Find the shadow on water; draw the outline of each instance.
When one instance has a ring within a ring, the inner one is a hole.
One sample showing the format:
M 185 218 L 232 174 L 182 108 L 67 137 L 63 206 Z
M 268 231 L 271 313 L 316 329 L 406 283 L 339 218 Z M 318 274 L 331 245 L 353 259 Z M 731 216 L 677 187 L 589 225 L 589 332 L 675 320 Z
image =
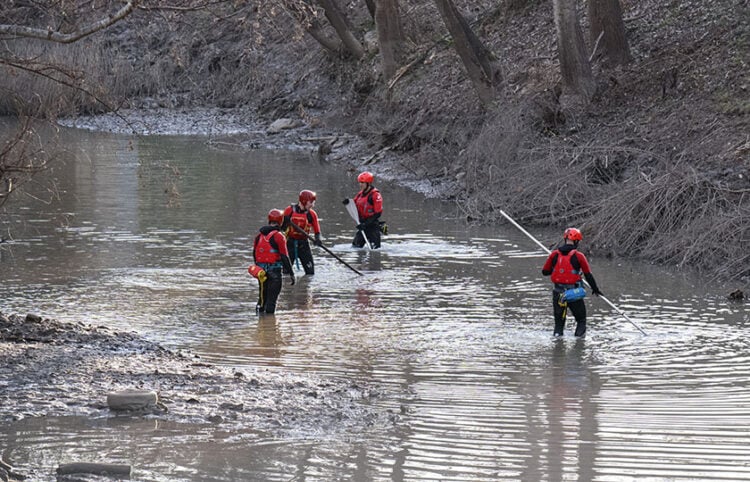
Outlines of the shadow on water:
M 52 173 L 64 194 L 57 204 L 7 207 L 17 229 L 14 241 L 0 251 L 2 267 L 0 294 L 3 313 L 35 311 L 54 318 L 132 330 L 171 347 L 194 349 L 207 363 L 344 378 L 376 384 L 388 395 L 371 402 L 399 416 L 396 425 L 343 435 L 324 430 L 294 434 L 228 430 L 220 424 L 177 425 L 142 419 L 26 419 L 0 426 L 0 445 L 17 466 L 52 466 L 64 459 L 102 454 L 134 463 L 136 480 L 670 480 L 749 480 L 750 412 L 750 341 L 743 335 L 749 321 L 746 305 L 727 305 L 721 288 L 660 269 L 617 261 L 590 259 L 602 290 L 649 333 L 644 337 L 597 299 L 589 299 L 589 331 L 585 340 L 553 339 L 548 281 L 539 274 L 545 255 L 511 226 L 467 227 L 452 207 L 381 182 L 390 232 L 380 251 L 350 247 L 354 226 L 339 202 L 357 189 L 353 176 L 292 153 L 260 151 L 243 154 L 210 150 L 198 139 L 163 137 L 137 139 L 73 131 L 62 131 L 72 156 Z M 284 284 L 276 316 L 254 315 L 257 284 L 247 274 L 251 239 L 270 208 L 288 206 L 302 189 L 316 190 L 324 240 L 332 251 L 365 274 L 361 277 L 316 248 L 316 275 L 302 276 L 294 287 Z M 542 241 L 551 244 L 559 234 L 541 234 Z

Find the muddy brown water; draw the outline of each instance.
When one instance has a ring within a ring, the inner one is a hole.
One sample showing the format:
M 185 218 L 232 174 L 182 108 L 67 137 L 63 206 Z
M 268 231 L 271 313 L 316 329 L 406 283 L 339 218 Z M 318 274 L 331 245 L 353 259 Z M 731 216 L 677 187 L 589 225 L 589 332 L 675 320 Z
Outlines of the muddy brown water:
M 321 428 L 298 433 L 227 429 L 212 423 L 178 424 L 147 418 L 32 417 L 0 425 L 0 451 L 21 472 L 27 467 L 48 467 L 51 481 L 57 465 L 80 460 L 133 464 L 133 480 L 354 480 L 547 481 L 750 480 L 750 346 L 748 305 L 727 303 L 728 287 L 623 260 L 590 259 L 602 290 L 649 334 L 644 336 L 598 299 L 589 299 L 589 332 L 584 340 L 574 340 L 570 324 L 564 339 L 553 339 L 549 284 L 539 273 L 545 254 L 511 226 L 467 227 L 456 209 L 381 180 L 390 232 L 381 251 L 355 250 L 348 245 L 354 228 L 340 201 L 356 191 L 354 175 L 343 168 L 316 163 L 306 153 L 261 151 L 238 153 L 209 149 L 201 138 L 159 137 L 141 138 L 63 130 L 66 160 L 53 169 L 61 199 L 8 210 L 14 221 L 14 240 L 0 249 L 0 310 L 7 313 L 32 311 L 65 321 L 83 321 L 137 332 L 168 347 L 188 348 L 214 364 L 354 379 L 382 386 L 389 395 L 370 402 L 401 415 L 400 424 L 352 433 Z M 340 257 L 366 274 L 360 277 L 322 251 L 315 250 L 316 274 L 283 289 L 277 315 L 259 318 L 254 313 L 256 286 L 247 275 L 250 239 L 270 208 L 287 206 L 301 189 L 315 189 L 325 242 Z M 547 245 L 558 235 L 532 231 Z

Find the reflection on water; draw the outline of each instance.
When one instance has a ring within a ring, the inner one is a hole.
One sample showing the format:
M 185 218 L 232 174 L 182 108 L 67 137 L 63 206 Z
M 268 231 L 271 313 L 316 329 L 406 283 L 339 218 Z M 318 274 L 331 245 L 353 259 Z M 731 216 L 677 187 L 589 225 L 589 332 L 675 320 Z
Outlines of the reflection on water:
M 723 289 L 654 268 L 591 259 L 601 290 L 649 333 L 645 337 L 596 298 L 589 300 L 589 332 L 585 340 L 553 339 L 548 281 L 539 274 L 545 255 L 509 226 L 466 227 L 452 208 L 380 182 L 391 232 L 380 251 L 351 249 L 353 225 L 339 201 L 356 191 L 354 177 L 296 153 L 230 153 L 207 149 L 200 140 L 173 138 L 137 139 L 66 130 L 64 140 L 72 155 L 52 173 L 63 196 L 58 203 L 8 208 L 14 223 L 14 241 L 0 250 L 0 310 L 7 313 L 33 311 L 64 320 L 82 320 L 140 332 L 151 339 L 175 347 L 190 347 L 209 362 L 352 378 L 378 384 L 400 395 L 376 401 L 402 417 L 398 426 L 342 438 L 324 434 L 227 433 L 219 425 L 177 426 L 144 419 L 40 419 L 7 423 L 0 427 L 0 446 L 17 467 L 53 467 L 74 458 L 133 463 L 137 480 L 740 480 L 750 479 L 750 438 L 749 343 L 743 329 L 750 322 L 746 306 L 726 304 Z M 276 316 L 254 316 L 257 285 L 247 274 L 251 239 L 270 207 L 285 208 L 304 188 L 316 190 L 324 240 L 333 252 L 365 274 L 361 277 L 321 250 L 316 250 L 316 276 L 299 276 L 296 286 L 284 285 Z M 541 239 L 551 244 L 558 233 Z

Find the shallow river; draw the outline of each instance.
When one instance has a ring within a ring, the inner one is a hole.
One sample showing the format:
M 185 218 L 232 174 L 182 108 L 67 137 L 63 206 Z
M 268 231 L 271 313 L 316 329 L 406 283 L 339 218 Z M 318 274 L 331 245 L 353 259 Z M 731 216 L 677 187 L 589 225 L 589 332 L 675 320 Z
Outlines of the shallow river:
M 101 459 L 134 465 L 133 480 L 273 480 L 514 481 L 749 480 L 750 472 L 750 339 L 744 331 L 750 322 L 747 305 L 726 302 L 731 287 L 711 285 L 663 270 L 628 262 L 589 258 L 602 291 L 646 331 L 646 337 L 599 299 L 589 299 L 589 332 L 584 340 L 573 339 L 571 322 L 563 339 L 553 339 L 549 282 L 539 274 L 545 254 L 512 226 L 467 227 L 457 209 L 384 182 L 376 182 L 383 192 L 390 231 L 379 251 L 351 249 L 353 226 L 340 201 L 356 192 L 355 173 L 313 161 L 306 153 L 257 151 L 243 154 L 208 148 L 203 140 L 161 136 L 141 139 L 68 130 L 62 133 L 68 155 L 53 169 L 60 198 L 21 210 L 9 207 L 15 222 L 12 241 L 0 249 L 0 310 L 7 314 L 34 312 L 65 321 L 82 321 L 134 331 L 168 346 L 191 349 L 212 363 L 354 379 L 381 386 L 388 395 L 373 402 L 402 415 L 400 424 L 355 435 L 330 433 L 228 433 L 213 423 L 185 426 L 152 420 L 56 418 L 28 419 L 0 425 L 0 451 L 17 466 L 55 467 L 69 461 Z M 247 274 L 251 239 L 270 208 L 287 206 L 302 188 L 316 190 L 325 243 L 340 257 L 365 274 L 361 277 L 321 250 L 315 249 L 316 275 L 283 288 L 277 315 L 258 318 L 254 313 L 257 284 Z M 532 231 L 546 246 L 560 234 Z

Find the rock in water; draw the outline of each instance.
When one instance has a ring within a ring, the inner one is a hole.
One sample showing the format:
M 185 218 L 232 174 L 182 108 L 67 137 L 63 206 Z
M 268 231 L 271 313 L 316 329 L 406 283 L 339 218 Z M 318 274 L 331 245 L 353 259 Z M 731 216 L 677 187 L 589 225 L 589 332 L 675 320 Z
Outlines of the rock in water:
M 137 390 L 129 390 L 120 392 L 110 393 L 107 396 L 107 404 L 111 410 L 120 411 L 125 411 L 138 410 L 157 406 L 158 398 L 157 393 L 153 391 Z
M 76 463 L 63 464 L 57 468 L 57 475 L 86 474 L 105 475 L 130 477 L 132 470 L 131 465 L 103 463 L 91 463 L 80 462 Z

